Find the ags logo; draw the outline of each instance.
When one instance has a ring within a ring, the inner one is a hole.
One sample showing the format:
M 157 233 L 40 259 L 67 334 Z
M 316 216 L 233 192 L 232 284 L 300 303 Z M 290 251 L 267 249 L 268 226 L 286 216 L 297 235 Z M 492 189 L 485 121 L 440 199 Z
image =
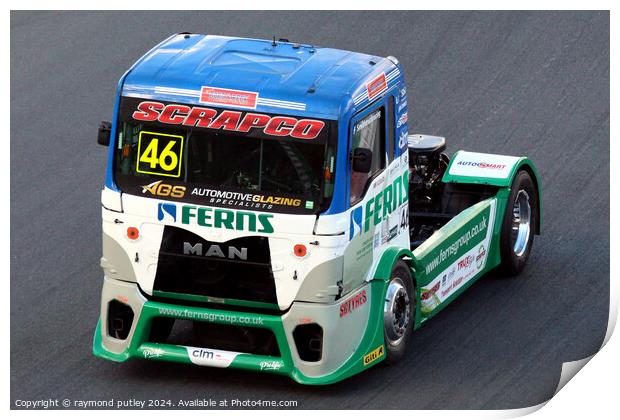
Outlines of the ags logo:
M 380 357 L 384 355 L 384 345 L 381 345 L 381 346 L 371 352 L 363 357 L 363 362 L 364 366 L 365 366 L 380 358 Z
M 153 195 L 157 196 L 178 198 L 182 198 L 185 196 L 186 188 L 183 186 L 175 186 L 168 184 L 163 183 L 163 181 L 157 181 L 150 184 L 142 186 L 142 192 L 144 195 L 147 191 Z

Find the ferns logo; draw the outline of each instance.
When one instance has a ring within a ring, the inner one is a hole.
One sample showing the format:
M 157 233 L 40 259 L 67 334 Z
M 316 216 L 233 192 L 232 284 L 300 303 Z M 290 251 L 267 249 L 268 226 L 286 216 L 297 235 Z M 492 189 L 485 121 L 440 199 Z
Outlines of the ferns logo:
M 169 221 L 176 222 L 177 214 L 176 205 L 171 203 L 158 203 L 158 221 Z
M 362 206 L 359 206 L 351 211 L 350 216 L 350 225 L 349 240 L 360 233 L 362 229 L 362 217 L 363 213 Z
M 186 225 L 197 225 L 205 227 L 221 228 L 240 231 L 246 230 L 252 232 L 269 233 L 273 233 L 274 229 L 271 220 L 274 214 L 248 212 L 246 211 L 237 211 L 219 208 L 202 207 L 190 205 L 184 205 L 180 207 L 180 212 L 177 212 L 177 205 L 173 203 L 161 202 L 158 205 L 158 210 L 157 215 L 158 221 L 169 222 L 179 222 Z

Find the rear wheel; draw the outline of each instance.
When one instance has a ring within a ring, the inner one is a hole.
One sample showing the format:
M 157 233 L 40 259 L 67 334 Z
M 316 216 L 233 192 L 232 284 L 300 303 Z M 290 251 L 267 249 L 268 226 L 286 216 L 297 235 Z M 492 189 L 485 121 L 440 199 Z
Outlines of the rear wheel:
M 520 170 L 513 181 L 503 220 L 500 244 L 500 248 L 503 271 L 509 275 L 515 275 L 521 272 L 524 268 L 532 248 L 534 236 L 538 222 L 538 191 L 528 171 Z
M 408 265 L 404 261 L 400 260 L 393 267 L 390 280 L 388 284 L 384 305 L 384 337 L 386 349 L 386 362 L 389 364 L 395 363 L 402 359 L 405 353 L 407 343 L 412 332 L 415 315 L 415 297 L 413 283 Z

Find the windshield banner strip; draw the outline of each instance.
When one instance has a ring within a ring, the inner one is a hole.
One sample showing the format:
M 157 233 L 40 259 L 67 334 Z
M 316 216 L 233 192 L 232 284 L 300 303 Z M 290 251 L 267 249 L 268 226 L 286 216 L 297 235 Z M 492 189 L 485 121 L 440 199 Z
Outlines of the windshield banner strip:
M 201 90 L 197 90 L 154 86 L 128 85 L 123 86 L 123 96 L 127 97 L 153 99 L 154 98 L 166 99 L 173 101 L 199 103 L 201 98 Z M 256 105 L 278 108 L 305 111 L 306 109 L 306 103 L 287 101 L 269 98 L 257 97 Z M 191 98 L 190 102 L 187 98 Z

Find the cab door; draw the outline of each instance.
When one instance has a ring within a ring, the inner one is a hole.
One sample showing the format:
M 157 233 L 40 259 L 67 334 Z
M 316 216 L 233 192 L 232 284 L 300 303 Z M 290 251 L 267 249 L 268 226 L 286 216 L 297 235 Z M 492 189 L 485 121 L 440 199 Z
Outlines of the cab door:
M 386 170 L 387 118 L 386 100 L 381 100 L 357 114 L 352 118 L 349 130 L 348 152 L 350 158 L 348 164 L 348 202 L 350 209 L 350 219 L 348 235 L 349 242 L 344 255 L 343 282 L 343 293 L 347 293 L 366 279 L 373 262 L 375 248 L 380 243 L 381 213 L 375 214 L 375 198 L 385 187 L 387 181 Z M 360 149 L 365 149 L 371 153 L 371 159 L 369 171 L 357 171 L 353 162 L 355 152 Z

